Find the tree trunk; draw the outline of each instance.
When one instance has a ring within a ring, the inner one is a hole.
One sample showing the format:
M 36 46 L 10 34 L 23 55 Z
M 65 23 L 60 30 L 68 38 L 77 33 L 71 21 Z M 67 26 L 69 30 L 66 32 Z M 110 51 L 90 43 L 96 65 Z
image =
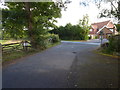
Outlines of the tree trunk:
M 33 28 L 32 19 L 32 15 L 30 9 L 30 2 L 25 2 L 25 9 L 27 13 L 28 27 L 28 32 L 30 40 L 32 47 L 32 48 L 36 48 L 36 45 L 33 32 Z

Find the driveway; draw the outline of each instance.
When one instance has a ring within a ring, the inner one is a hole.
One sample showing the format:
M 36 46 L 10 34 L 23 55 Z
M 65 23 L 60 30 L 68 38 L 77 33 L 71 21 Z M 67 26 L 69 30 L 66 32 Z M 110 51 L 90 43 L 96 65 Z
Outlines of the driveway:
M 113 58 L 96 54 L 92 51 L 99 47 L 99 45 L 92 42 L 92 43 L 88 41 L 89 42 L 79 42 L 81 43 L 75 42 L 63 42 L 59 45 L 48 49 L 44 51 L 25 58 L 22 60 L 5 68 L 3 68 L 3 88 L 78 88 L 76 87 L 83 88 L 88 88 L 93 87 L 91 88 L 102 87 L 118 87 L 118 59 Z

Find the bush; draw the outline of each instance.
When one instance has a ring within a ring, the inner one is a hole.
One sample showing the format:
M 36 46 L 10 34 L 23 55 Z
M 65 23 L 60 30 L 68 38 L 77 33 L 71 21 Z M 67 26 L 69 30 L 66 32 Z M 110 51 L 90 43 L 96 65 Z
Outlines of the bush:
M 55 43 L 60 41 L 59 36 L 56 34 L 50 34 L 50 39 L 52 43 Z
M 120 24 L 115 24 L 116 28 L 117 26 L 117 31 L 120 32 Z
M 35 41 L 36 39 L 36 42 L 37 48 L 42 50 L 45 49 L 52 44 L 60 41 L 59 38 L 60 37 L 56 34 L 52 34 L 48 33 L 44 35 L 40 35 L 39 37 L 36 37 Z
M 104 43 L 100 46 L 105 49 L 108 48 L 109 44 L 107 41 L 106 43 Z
M 44 35 L 41 35 L 35 39 L 36 41 L 35 40 L 36 44 L 38 50 L 39 49 L 43 50 L 47 48 L 47 43 L 48 43 L 46 35 L 42 36 Z
M 115 35 L 110 37 L 109 38 L 109 43 L 105 43 L 103 44 L 101 50 L 102 48 L 102 52 L 115 55 L 119 56 L 120 54 L 120 47 L 119 49 L 120 43 L 120 35 Z
M 111 36 L 109 39 L 109 44 L 108 49 L 113 52 L 119 52 L 120 54 L 120 47 L 119 49 L 120 43 L 120 35 L 114 35 L 116 36 Z
M 52 31 L 49 32 L 51 33 L 58 34 L 60 38 L 60 39 L 65 40 L 88 40 L 88 38 L 89 28 L 78 26 L 80 25 L 75 25 L 67 24 L 67 25 L 63 27 L 64 26 L 61 26 L 52 30 Z
M 98 39 L 98 36 L 95 36 L 95 39 Z

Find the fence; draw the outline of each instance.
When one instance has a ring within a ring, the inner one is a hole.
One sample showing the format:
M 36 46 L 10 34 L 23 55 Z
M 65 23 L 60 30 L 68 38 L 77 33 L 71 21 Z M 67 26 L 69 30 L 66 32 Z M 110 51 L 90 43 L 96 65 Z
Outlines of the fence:
M 2 46 L 2 52 L 5 53 L 14 51 L 18 51 L 23 50 L 27 51 L 30 46 L 31 48 L 30 44 L 29 46 L 24 46 L 24 42 L 20 43 L 16 43 L 4 44 Z

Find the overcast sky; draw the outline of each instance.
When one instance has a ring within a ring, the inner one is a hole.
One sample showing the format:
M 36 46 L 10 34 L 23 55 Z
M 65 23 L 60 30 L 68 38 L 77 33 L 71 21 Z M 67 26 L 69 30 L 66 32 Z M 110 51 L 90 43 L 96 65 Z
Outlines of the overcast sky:
M 90 22 L 91 23 L 103 21 L 110 20 L 110 18 L 102 18 L 98 19 L 97 17 L 100 11 L 94 3 L 92 2 L 89 3 L 89 6 L 86 6 L 86 7 L 82 5 L 80 5 L 80 1 L 83 1 L 81 0 L 71 0 L 72 2 L 71 3 L 66 6 L 68 6 L 67 11 L 64 11 L 63 9 L 62 13 L 62 17 L 59 19 L 57 19 L 58 21 L 57 25 L 59 26 L 62 25 L 64 26 L 65 25 L 68 23 L 74 24 L 73 25 L 78 23 L 79 19 L 82 19 L 83 15 L 84 15 L 88 14 Z M 105 3 L 107 4 L 102 4 L 102 8 L 110 8 L 110 3 Z M 112 19 L 111 19 L 112 21 L 114 20 Z

